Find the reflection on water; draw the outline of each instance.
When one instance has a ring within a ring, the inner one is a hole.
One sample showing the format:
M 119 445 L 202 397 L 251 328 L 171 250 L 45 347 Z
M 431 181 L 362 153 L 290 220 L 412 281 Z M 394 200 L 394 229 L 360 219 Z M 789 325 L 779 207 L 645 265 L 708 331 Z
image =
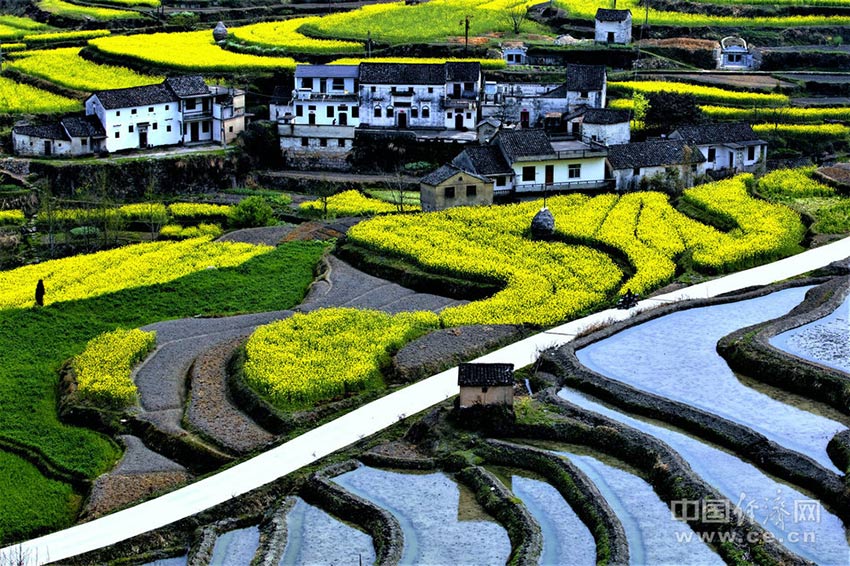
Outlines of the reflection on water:
M 847 533 L 841 520 L 810 497 L 778 481 L 724 450 L 662 425 L 627 415 L 614 408 L 602 404 L 572 389 L 566 388 L 559 391 L 559 396 L 583 408 L 606 416 L 664 441 L 681 455 L 699 476 L 715 487 L 719 492 L 769 530 L 790 550 L 821 565 L 847 565 L 850 560 L 850 546 L 847 541 Z M 809 505 L 813 505 L 817 516 L 808 516 Z
M 695 566 L 724 564 L 723 560 L 695 534 L 688 524 L 673 518 L 669 506 L 661 500 L 644 479 L 610 463 L 604 463 L 595 456 L 578 454 L 574 452 L 556 451 L 555 453 L 566 457 L 588 476 L 608 502 L 623 525 L 629 545 L 630 565 L 684 565 Z
M 568 564 L 572 566 L 593 566 L 596 562 L 596 546 L 593 536 L 585 525 L 554 487 L 545 481 L 514 474 L 511 478 L 511 490 L 520 499 L 540 525 L 543 537 L 543 551 L 539 562 L 545 565 Z
M 259 546 L 260 531 L 257 525 L 245 528 L 233 530 L 224 533 L 217 538 L 209 566 L 249 566 Z
M 334 482 L 392 513 L 400 523 L 404 534 L 404 549 L 401 564 L 490 564 L 505 563 L 510 555 L 511 547 L 507 533 L 500 525 L 486 515 L 471 497 L 461 498 L 461 491 L 470 492 L 443 473 L 404 473 L 362 466 L 354 470 L 333 478 Z M 465 507 L 472 507 L 471 511 L 459 510 L 462 501 Z M 458 520 L 472 516 L 476 520 Z
M 840 473 L 826 453 L 826 445 L 836 433 L 846 428 L 843 424 L 780 402 L 741 384 L 725 362 L 716 352 L 716 344 L 719 339 L 735 330 L 780 316 L 788 312 L 802 300 L 808 287 L 801 287 L 779 291 L 763 297 L 732 303 L 679 311 L 635 326 L 579 350 L 577 354 L 579 361 L 593 371 L 655 394 L 694 406 L 750 427 L 787 448 L 809 456 L 830 470 Z
M 279 565 L 315 565 L 324 564 L 345 565 L 373 564 L 376 559 L 371 537 L 357 528 L 340 521 L 318 508 L 308 504 L 298 497 L 295 504 L 286 515 L 287 538 L 285 550 Z
M 850 373 L 850 294 L 840 307 L 827 316 L 812 322 L 777 335 L 769 340 L 771 345 L 799 357 L 843 371 Z

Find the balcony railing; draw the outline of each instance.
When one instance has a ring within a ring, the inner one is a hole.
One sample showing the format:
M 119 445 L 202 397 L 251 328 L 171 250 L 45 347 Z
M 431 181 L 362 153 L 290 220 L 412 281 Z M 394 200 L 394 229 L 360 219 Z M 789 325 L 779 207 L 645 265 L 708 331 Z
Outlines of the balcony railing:
M 580 190 L 613 190 L 615 187 L 615 180 L 589 180 L 585 181 L 577 181 L 553 183 L 535 184 L 517 184 L 513 186 L 516 193 L 537 193 L 567 191 Z

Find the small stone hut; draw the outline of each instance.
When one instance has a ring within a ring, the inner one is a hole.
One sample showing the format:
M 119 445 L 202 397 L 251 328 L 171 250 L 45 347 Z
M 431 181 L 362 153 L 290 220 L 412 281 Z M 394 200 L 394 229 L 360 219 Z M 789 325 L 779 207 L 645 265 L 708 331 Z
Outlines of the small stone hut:
M 514 365 L 507 363 L 467 363 L 459 365 L 458 384 L 460 388 L 459 408 L 463 409 L 478 406 L 505 406 L 512 409 L 514 393 Z

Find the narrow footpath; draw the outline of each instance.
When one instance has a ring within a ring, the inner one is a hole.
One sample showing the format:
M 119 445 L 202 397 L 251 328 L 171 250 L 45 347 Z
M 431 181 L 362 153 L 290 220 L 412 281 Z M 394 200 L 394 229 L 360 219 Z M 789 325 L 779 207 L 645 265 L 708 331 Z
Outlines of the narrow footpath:
M 0 550 L 0 563 L 12 563 L 16 556 L 24 556 L 28 565 L 42 564 L 67 558 L 111 545 L 190 516 L 264 485 L 379 431 L 410 415 L 418 413 L 457 394 L 457 368 L 452 368 L 381 398 L 258 456 L 181 489 L 102 518 Z M 850 237 L 836 242 L 772 263 L 642 301 L 629 311 L 609 309 L 540 333 L 478 358 L 476 362 L 502 362 L 521 367 L 532 363 L 542 350 L 569 342 L 583 329 L 629 318 L 637 312 L 671 302 L 711 297 L 749 287 L 759 286 L 796 276 L 850 257 Z

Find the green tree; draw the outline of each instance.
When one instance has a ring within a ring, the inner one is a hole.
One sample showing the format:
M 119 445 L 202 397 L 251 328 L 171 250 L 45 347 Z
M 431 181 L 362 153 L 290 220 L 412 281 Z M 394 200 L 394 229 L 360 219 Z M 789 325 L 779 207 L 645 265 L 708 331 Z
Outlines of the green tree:
M 251 196 L 244 199 L 234 207 L 230 220 L 231 225 L 237 228 L 242 228 L 266 226 L 270 224 L 274 217 L 274 212 L 271 206 L 266 199 L 260 196 Z

